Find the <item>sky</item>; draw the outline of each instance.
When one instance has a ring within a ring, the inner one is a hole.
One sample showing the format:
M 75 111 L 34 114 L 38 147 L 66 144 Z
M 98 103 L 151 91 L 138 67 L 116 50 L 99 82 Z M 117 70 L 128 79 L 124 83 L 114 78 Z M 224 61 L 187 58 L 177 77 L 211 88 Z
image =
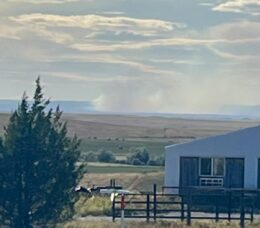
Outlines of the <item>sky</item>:
M 90 101 L 97 111 L 116 112 L 214 113 L 221 113 L 226 106 L 260 105 L 260 0 L 0 0 L 0 99 L 20 99 L 25 90 L 30 97 L 34 89 L 34 81 L 39 75 L 46 95 L 53 100 L 65 100 Z

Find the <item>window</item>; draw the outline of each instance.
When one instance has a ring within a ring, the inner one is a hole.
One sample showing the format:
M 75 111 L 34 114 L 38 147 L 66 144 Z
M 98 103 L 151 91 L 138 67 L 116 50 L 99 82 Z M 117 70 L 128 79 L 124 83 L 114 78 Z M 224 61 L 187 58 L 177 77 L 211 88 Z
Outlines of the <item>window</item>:
M 223 158 L 200 158 L 200 175 L 203 176 L 224 176 L 225 159 Z
M 200 175 L 210 176 L 211 175 L 212 163 L 211 158 L 201 158 L 200 163 Z
M 213 176 L 224 176 L 224 158 L 213 158 Z

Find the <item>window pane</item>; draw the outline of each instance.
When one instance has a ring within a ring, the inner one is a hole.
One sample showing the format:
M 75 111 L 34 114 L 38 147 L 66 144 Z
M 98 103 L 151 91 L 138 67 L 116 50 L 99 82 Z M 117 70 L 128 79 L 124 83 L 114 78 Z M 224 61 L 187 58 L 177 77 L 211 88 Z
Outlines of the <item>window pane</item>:
M 200 174 L 203 175 L 211 175 L 211 158 L 201 158 Z
M 213 175 L 216 176 L 224 176 L 224 158 L 214 158 L 213 163 Z

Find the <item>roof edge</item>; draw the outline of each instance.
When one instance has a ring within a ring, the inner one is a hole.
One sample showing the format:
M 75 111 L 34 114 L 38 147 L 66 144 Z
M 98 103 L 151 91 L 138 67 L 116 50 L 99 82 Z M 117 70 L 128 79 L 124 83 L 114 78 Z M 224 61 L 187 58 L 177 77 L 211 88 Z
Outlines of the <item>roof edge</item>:
M 168 145 L 164 147 L 165 150 L 169 150 L 169 149 L 177 146 L 189 144 L 194 142 L 201 141 L 207 139 L 214 138 L 227 135 L 233 134 L 239 132 L 245 131 L 251 129 L 260 128 L 260 127 L 259 123 L 258 125 L 251 127 L 243 128 L 229 132 L 225 132 L 227 133 L 212 136 L 206 137 L 201 138 L 193 140 L 189 142 L 187 142 L 175 144 Z

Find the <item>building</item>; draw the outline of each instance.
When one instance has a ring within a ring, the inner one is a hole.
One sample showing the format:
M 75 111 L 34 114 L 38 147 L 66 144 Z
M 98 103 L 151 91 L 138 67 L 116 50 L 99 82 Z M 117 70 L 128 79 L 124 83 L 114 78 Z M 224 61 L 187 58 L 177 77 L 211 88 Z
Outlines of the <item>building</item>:
M 166 146 L 165 165 L 165 186 L 187 187 L 188 186 L 205 186 L 235 188 L 248 188 L 253 189 L 260 188 L 260 126 L 240 130 L 233 132 L 217 136 L 196 140 L 186 143 Z

